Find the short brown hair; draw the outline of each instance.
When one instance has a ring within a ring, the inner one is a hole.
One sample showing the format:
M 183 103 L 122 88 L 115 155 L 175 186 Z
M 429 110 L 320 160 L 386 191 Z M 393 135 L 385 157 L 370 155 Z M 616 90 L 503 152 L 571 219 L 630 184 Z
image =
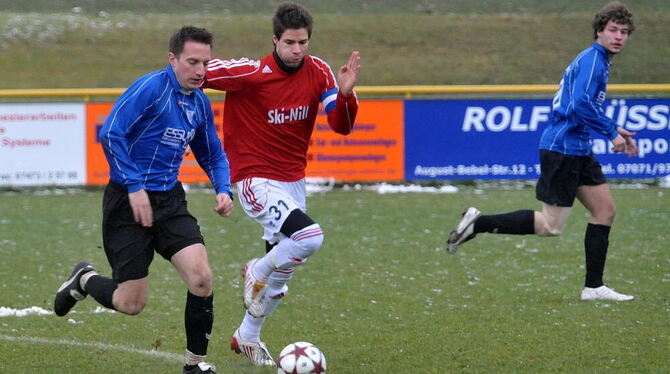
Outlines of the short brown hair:
M 211 48 L 213 41 L 213 34 L 206 29 L 193 26 L 183 26 L 180 30 L 176 31 L 171 37 L 169 45 L 169 52 L 171 52 L 178 57 L 182 52 L 186 41 L 196 41 L 210 46 Z
M 313 19 L 309 11 L 301 5 L 293 3 L 284 3 L 279 5 L 273 17 L 273 32 L 277 39 L 280 39 L 285 30 L 290 29 L 299 29 L 303 28 L 307 29 L 308 37 L 311 37 L 313 25 Z
M 635 29 L 633 21 L 633 15 L 624 4 L 617 1 L 612 1 L 604 6 L 595 16 L 592 23 L 593 31 L 593 39 L 598 39 L 597 33 L 603 31 L 608 22 L 611 20 L 618 24 L 629 25 L 628 34 L 630 35 Z

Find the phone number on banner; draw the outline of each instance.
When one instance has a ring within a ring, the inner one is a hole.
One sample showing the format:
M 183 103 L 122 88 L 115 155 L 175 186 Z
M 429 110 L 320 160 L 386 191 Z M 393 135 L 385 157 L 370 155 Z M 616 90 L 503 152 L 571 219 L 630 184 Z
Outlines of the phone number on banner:
M 609 164 L 603 164 L 602 167 L 603 173 L 607 175 L 615 174 L 623 176 L 628 175 L 639 175 L 662 176 L 670 174 L 670 163 L 619 163 L 615 165 Z

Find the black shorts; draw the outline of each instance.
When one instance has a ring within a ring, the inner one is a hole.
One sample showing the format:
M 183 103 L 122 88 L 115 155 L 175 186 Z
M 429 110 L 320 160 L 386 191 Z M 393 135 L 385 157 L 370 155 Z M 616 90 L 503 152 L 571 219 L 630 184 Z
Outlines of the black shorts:
M 171 190 L 163 192 L 147 191 L 153 211 L 153 226 L 147 229 L 134 220 L 132 210 L 129 204 L 128 193 L 125 187 L 110 181 L 105 189 L 103 199 L 103 243 L 106 255 L 112 269 L 112 278 L 117 282 L 139 279 L 146 277 L 155 251 L 167 260 L 180 250 L 190 245 L 198 243 L 204 243 L 197 221 L 188 211 L 183 188 L 180 182 Z
M 586 156 L 574 156 L 546 150 L 540 150 L 540 156 L 541 174 L 536 186 L 536 198 L 548 204 L 564 207 L 571 207 L 575 199 L 578 187 L 584 185 L 599 185 L 607 183 L 600 164 L 592 155 Z

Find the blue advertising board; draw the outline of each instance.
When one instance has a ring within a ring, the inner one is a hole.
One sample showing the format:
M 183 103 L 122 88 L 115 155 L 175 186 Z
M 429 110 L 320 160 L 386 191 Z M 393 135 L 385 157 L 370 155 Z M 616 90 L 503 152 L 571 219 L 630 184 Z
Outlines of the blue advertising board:
M 551 99 L 497 99 L 483 100 L 461 99 L 455 100 L 419 100 L 405 101 L 405 179 L 410 180 L 455 179 L 536 179 L 539 175 L 539 139 L 551 116 Z M 623 99 L 618 98 L 605 101 L 605 113 L 627 129 L 636 133 L 635 139 L 640 150 L 638 157 L 630 158 L 624 155 L 611 153 L 611 143 L 604 138 L 595 137 L 592 143 L 593 153 L 602 165 L 606 176 L 612 178 L 648 178 L 661 177 L 670 174 L 670 98 L 654 99 Z

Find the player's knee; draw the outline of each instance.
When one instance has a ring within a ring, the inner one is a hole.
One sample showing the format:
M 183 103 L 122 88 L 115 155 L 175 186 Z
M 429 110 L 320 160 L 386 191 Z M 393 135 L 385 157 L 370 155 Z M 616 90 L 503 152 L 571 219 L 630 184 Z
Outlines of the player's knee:
M 546 221 L 540 230 L 537 234 L 538 236 L 551 237 L 559 236 L 563 233 L 564 227 L 563 225 L 553 224 L 550 223 Z
M 146 305 L 146 299 L 136 298 L 132 298 L 128 299 L 120 300 L 114 303 L 117 310 L 123 313 L 130 315 L 136 315 L 140 313 L 144 309 Z
M 591 218 L 588 222 L 596 223 L 601 225 L 610 226 L 614 223 L 614 219 L 616 216 L 616 206 L 612 203 L 604 206 L 599 206 L 598 208 L 591 211 Z
M 544 215 L 540 215 L 536 221 L 539 225 L 536 224 L 536 234 L 543 237 L 560 236 L 564 229 L 565 223 L 558 219 Z
M 204 297 L 209 296 L 212 292 L 212 276 L 211 271 L 208 266 L 200 271 L 192 273 L 189 277 L 188 284 L 189 291 L 194 295 Z
M 563 232 L 566 224 L 566 220 L 564 216 L 554 214 L 554 215 L 543 213 L 539 213 L 535 212 L 535 227 L 536 235 L 544 237 L 560 236 Z
M 324 234 L 319 224 L 316 223 L 294 233 L 291 238 L 298 246 L 300 250 L 299 252 L 301 259 L 306 259 L 316 253 L 322 246 L 324 239 Z
M 616 215 L 616 208 L 613 204 L 603 208 L 593 216 L 594 221 L 600 224 L 611 226 L 615 219 Z

